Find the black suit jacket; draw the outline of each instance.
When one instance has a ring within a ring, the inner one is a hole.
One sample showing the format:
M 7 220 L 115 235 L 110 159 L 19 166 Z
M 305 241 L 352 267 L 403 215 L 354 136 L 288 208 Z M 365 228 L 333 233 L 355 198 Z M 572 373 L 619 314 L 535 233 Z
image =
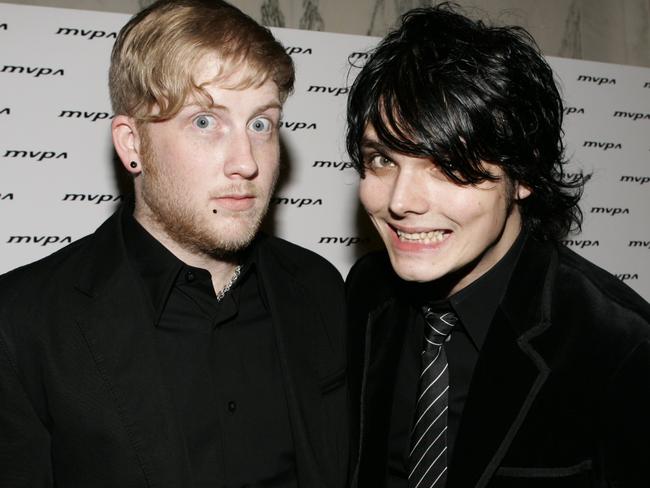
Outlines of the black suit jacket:
M 180 440 L 179 427 L 165 389 L 154 343 L 153 312 L 126 256 L 118 212 L 91 235 L 38 262 L 13 271 L 0 278 L 0 486 L 4 488 L 25 487 L 160 487 L 179 488 L 189 486 L 188 462 Z M 301 487 L 342 487 L 346 482 L 348 443 L 344 297 L 342 280 L 335 268 L 315 254 L 280 239 L 262 236 L 257 239 L 259 274 L 265 289 L 274 325 L 295 448 L 298 480 Z
M 455 450 L 449 466 L 447 488 L 496 487 L 556 488 L 607 487 L 650 487 L 650 305 L 619 280 L 567 249 L 529 238 L 491 325 L 477 363 L 460 424 Z M 348 299 L 351 312 L 351 384 L 353 401 L 361 405 L 355 424 L 360 428 L 352 435 L 358 442 L 353 482 L 364 488 L 385 487 L 388 437 L 397 366 L 407 321 L 421 320 L 410 300 L 408 285 L 397 278 L 385 253 L 374 253 L 358 261 L 348 277 Z

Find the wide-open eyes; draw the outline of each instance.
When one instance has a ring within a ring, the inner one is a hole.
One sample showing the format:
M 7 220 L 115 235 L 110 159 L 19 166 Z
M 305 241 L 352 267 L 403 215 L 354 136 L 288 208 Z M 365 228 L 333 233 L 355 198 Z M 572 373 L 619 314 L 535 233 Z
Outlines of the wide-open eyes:
M 203 131 L 211 131 L 217 129 L 222 130 L 226 130 L 230 127 L 234 128 L 238 122 L 234 119 L 227 117 L 221 117 L 220 115 L 207 113 L 201 113 L 194 116 L 191 121 L 192 126 Z M 272 117 L 259 115 L 247 122 L 247 129 L 255 134 L 266 135 L 271 134 L 277 124 Z
M 249 127 L 253 132 L 262 133 L 270 132 L 272 130 L 273 126 L 272 122 L 268 118 L 264 117 L 258 117 L 249 122 Z
M 208 129 L 214 126 L 216 123 L 215 117 L 211 115 L 205 114 L 201 114 L 193 119 L 193 125 L 200 129 Z

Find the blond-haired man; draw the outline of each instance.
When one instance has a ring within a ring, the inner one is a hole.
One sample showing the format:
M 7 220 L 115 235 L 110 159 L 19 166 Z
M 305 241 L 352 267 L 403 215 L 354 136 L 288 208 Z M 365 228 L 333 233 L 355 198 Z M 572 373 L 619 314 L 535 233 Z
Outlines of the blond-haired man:
M 258 234 L 279 172 L 279 126 L 282 106 L 294 83 L 293 62 L 270 33 L 236 8 L 219 0 L 160 1 L 136 15 L 121 31 L 113 49 L 110 72 L 110 89 L 115 115 L 111 126 L 115 150 L 134 181 L 135 197 L 91 235 L 42 260 L 0 278 L 0 487 L 335 487 L 344 486 L 347 467 L 347 430 L 342 281 L 333 267 L 314 254 L 282 240 Z

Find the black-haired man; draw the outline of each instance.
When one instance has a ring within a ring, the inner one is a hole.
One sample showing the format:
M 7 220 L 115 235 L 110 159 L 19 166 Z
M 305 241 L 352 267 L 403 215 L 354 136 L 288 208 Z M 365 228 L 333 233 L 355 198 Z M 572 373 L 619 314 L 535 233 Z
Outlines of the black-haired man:
M 361 429 L 356 481 L 362 488 L 399 487 L 637 487 L 650 485 L 646 464 L 650 456 L 650 319 L 649 304 L 609 274 L 558 244 L 561 238 L 582 222 L 578 204 L 582 184 L 563 181 L 562 103 L 550 69 L 530 36 L 521 28 L 492 28 L 459 14 L 452 6 L 409 11 L 403 18 L 401 27 L 387 36 L 369 58 L 351 89 L 348 108 L 348 150 L 361 176 L 360 199 L 388 250 L 361 258 L 348 276 L 348 294 L 353 326 L 351 346 Z

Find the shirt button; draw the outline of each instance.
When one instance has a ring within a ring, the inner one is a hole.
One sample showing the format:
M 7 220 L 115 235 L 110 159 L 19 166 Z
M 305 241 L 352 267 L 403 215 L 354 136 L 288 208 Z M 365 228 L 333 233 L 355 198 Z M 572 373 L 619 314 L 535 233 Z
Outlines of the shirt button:
M 232 401 L 229 401 L 228 404 L 228 410 L 230 413 L 234 413 L 237 407 L 236 402 Z
M 191 282 L 194 281 L 195 277 L 194 273 L 191 271 L 187 271 L 185 278 L 187 282 Z

